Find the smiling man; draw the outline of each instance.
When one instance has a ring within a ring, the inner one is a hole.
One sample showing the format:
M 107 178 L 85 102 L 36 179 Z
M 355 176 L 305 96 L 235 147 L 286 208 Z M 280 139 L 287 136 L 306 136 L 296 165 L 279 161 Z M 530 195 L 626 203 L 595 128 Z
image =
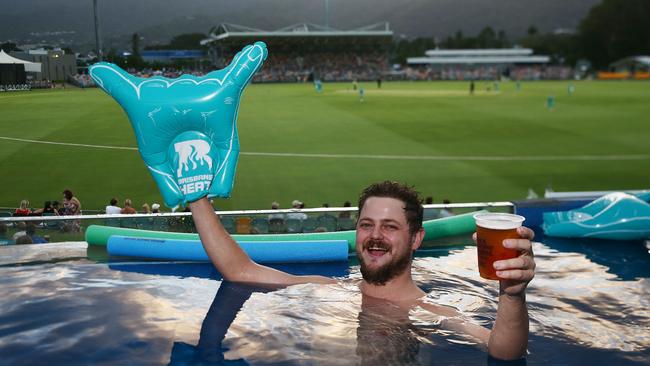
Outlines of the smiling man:
M 423 210 L 417 194 L 407 187 L 391 182 L 383 182 L 367 187 L 362 193 L 359 200 L 359 218 L 357 224 L 356 249 L 364 281 L 360 284 L 363 293 L 375 297 L 395 300 L 416 299 L 425 295 L 424 291 L 415 285 L 411 277 L 411 265 L 413 252 L 421 245 L 424 235 L 422 224 Z
M 227 281 L 286 286 L 303 283 L 335 284 L 335 279 L 319 276 L 296 276 L 254 263 L 225 230 L 209 201 L 213 197 L 230 197 L 239 153 L 239 141 L 236 126 L 240 96 L 268 55 L 264 42 L 257 42 L 243 48 L 224 69 L 213 71 L 201 77 L 186 75 L 173 79 L 157 77 L 143 78 L 131 75 L 115 65 L 101 62 L 90 67 L 90 74 L 96 84 L 114 98 L 123 107 L 133 127 L 141 156 L 159 188 L 167 206 L 189 205 L 204 248 L 213 263 Z M 425 302 L 425 294 L 413 281 L 411 271 L 413 252 L 419 248 L 424 236 L 422 225 L 423 207 L 417 192 L 407 186 L 387 181 L 371 185 L 363 191 L 359 201 L 359 219 L 357 223 L 356 243 L 363 279 L 359 285 L 366 304 L 379 300 L 394 304 L 406 314 L 416 307 L 424 308 L 440 316 L 448 327 L 475 337 L 488 345 L 490 355 L 503 359 L 517 359 L 525 353 L 528 336 L 528 318 L 525 299 L 525 287 L 533 277 L 535 265 L 531 247 L 532 231 L 525 228 L 517 229 L 522 239 L 504 241 L 504 245 L 521 253 L 518 258 L 495 262 L 500 288 L 498 312 L 492 331 L 463 321 L 454 309 Z
M 421 199 L 413 188 L 394 182 L 387 181 L 371 185 L 362 192 L 359 201 L 359 216 L 356 233 L 356 250 L 360 262 L 363 279 L 359 285 L 362 294 L 370 301 L 377 299 L 389 302 L 407 311 L 419 306 L 443 317 L 448 328 L 473 336 L 487 345 L 489 354 L 496 359 L 518 359 L 525 355 L 528 338 L 528 316 L 525 298 L 525 290 L 528 283 L 533 277 L 535 265 L 530 239 L 534 236 L 530 229 L 521 227 L 518 231 L 522 239 L 506 240 L 503 245 L 521 252 L 518 258 L 495 262 L 499 275 L 500 294 L 496 320 L 491 331 L 479 326 L 465 322 L 455 309 L 425 302 L 425 292 L 418 287 L 412 279 L 411 268 L 413 253 L 421 246 L 424 235 L 422 224 L 423 211 Z M 320 276 L 296 276 L 261 265 L 252 261 L 222 226 L 210 203 L 205 197 L 190 203 L 195 224 L 206 252 L 226 281 L 287 286 L 304 283 L 316 283 L 329 284 L 336 283 L 336 279 Z

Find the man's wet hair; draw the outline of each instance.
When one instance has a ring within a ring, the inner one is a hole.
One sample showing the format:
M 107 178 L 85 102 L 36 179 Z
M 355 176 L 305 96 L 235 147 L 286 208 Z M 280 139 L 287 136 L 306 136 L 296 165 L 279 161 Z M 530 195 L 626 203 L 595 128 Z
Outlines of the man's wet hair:
M 360 213 L 367 199 L 371 197 L 384 197 L 397 199 L 401 201 L 405 204 L 404 210 L 409 227 L 409 231 L 412 236 L 422 228 L 423 214 L 422 200 L 417 191 L 412 186 L 392 181 L 384 181 L 372 184 L 364 189 L 359 197 L 358 208 Z

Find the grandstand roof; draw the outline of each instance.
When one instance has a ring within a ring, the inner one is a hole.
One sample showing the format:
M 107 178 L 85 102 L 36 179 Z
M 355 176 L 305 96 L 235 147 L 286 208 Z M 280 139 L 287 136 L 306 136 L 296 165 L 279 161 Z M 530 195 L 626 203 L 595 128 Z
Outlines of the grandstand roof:
M 610 67 L 616 69 L 629 69 L 633 67 L 633 66 L 638 68 L 640 66 L 641 69 L 645 69 L 650 68 L 650 56 L 644 56 L 641 55 L 637 56 L 633 56 L 621 59 L 611 64 Z
M 232 38 L 243 37 L 247 38 L 252 37 L 353 37 L 393 37 L 393 32 L 390 28 L 389 23 L 379 23 L 351 30 L 343 30 L 307 23 L 299 23 L 275 30 L 265 30 L 227 23 L 222 23 L 211 30 L 208 38 L 201 41 L 202 45 L 228 38 Z
M 525 48 L 513 48 L 509 49 L 473 49 L 429 50 L 425 52 L 426 57 L 411 57 L 407 59 L 407 63 L 411 65 L 423 64 L 436 65 L 448 65 L 452 64 L 459 65 L 484 64 L 537 64 L 550 62 L 550 57 L 542 55 L 533 55 L 533 50 Z
M 425 55 L 431 57 L 459 57 L 472 56 L 476 57 L 487 56 L 527 56 L 533 54 L 533 50 L 528 48 L 512 48 L 510 49 L 446 49 L 442 50 L 438 49 L 425 51 Z
M 502 64 L 525 63 L 531 63 L 535 64 L 540 63 L 546 63 L 550 62 L 550 56 L 514 56 L 510 57 L 450 57 L 440 58 L 418 57 L 407 58 L 407 64 Z

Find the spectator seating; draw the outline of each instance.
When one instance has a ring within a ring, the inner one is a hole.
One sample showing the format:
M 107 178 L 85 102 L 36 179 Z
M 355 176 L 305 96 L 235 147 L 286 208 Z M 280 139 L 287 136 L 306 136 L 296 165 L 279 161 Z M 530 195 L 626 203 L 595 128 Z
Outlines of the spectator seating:
M 287 233 L 301 233 L 302 231 L 302 221 L 301 219 L 293 218 L 289 218 L 285 220 L 286 230 Z
M 234 218 L 227 216 L 221 216 L 220 219 L 221 223 L 228 233 L 234 234 L 235 232 L 235 222 Z
M 318 226 L 318 221 L 316 218 L 310 217 L 305 218 L 307 219 L 302 220 L 302 232 L 306 233 L 310 233 L 315 232 L 319 225 Z
M 334 216 L 329 214 L 324 214 L 317 217 L 318 224 L 318 228 L 322 228 L 325 232 L 337 231 L 337 227 L 338 221 L 337 217 Z
M 424 221 L 440 218 L 440 210 L 432 208 L 426 208 L 428 209 L 424 209 L 423 218 Z
M 152 230 L 153 228 L 153 219 L 150 217 L 137 217 L 139 218 L 135 218 L 136 224 L 139 229 L 146 230 Z
M 252 218 L 250 217 L 244 216 L 246 217 L 237 217 L 235 220 L 235 230 L 237 234 L 250 234 L 251 232 L 251 228 Z
M 354 219 L 350 218 L 340 217 L 338 220 L 338 230 L 340 231 L 355 230 L 356 228 L 356 223 Z
M 120 219 L 118 218 L 106 218 L 108 219 L 104 219 L 104 225 L 106 226 L 117 227 L 121 227 Z
M 285 223 L 285 220 L 280 218 L 276 218 L 274 219 L 270 219 L 269 222 L 269 233 L 285 233 L 287 230 Z
M 252 220 L 251 225 L 252 226 L 251 233 L 258 234 L 268 234 L 269 232 L 269 223 L 268 219 L 264 218 L 256 218 Z
M 138 229 L 138 226 L 135 218 L 122 218 L 124 219 L 120 219 L 120 226 L 126 228 Z

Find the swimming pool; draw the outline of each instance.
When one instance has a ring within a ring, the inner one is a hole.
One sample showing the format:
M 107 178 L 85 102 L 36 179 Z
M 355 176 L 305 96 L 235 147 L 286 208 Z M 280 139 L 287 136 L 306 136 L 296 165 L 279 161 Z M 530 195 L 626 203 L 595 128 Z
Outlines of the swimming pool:
M 417 309 L 405 314 L 395 307 L 362 299 L 356 285 L 360 275 L 357 263 L 284 266 L 280 269 L 302 274 L 313 273 L 342 277 L 341 283 L 333 286 L 301 285 L 280 289 L 263 289 L 223 282 L 210 264 L 150 262 L 107 262 L 100 256 L 88 255 L 83 243 L 0 246 L 0 365 L 46 364 L 287 364 L 291 365 L 406 364 L 486 364 L 486 351 L 472 339 L 445 329 L 443 320 Z M 650 255 L 645 243 L 542 239 L 534 247 L 539 270 L 528 291 L 531 329 L 528 365 L 650 364 Z M 495 316 L 497 288 L 493 282 L 481 279 L 477 274 L 475 248 L 469 245 L 421 251 L 414 261 L 414 279 L 427 292 L 430 301 L 454 306 L 477 323 L 490 326 Z

